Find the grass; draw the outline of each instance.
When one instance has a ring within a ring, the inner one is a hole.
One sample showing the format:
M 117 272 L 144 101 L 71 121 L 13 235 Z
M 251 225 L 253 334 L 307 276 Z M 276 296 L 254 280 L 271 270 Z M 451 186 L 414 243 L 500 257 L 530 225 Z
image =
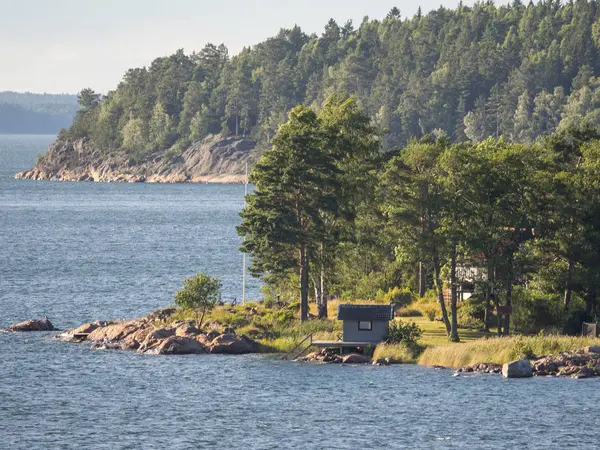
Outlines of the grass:
M 540 336 L 513 336 L 509 337 L 480 339 L 457 344 L 438 345 L 426 348 L 417 362 L 422 365 L 439 365 L 449 367 L 459 367 L 477 363 L 487 362 L 501 364 L 520 358 L 532 358 L 545 355 L 580 349 L 590 345 L 600 345 L 600 339 L 554 335 Z
M 390 344 L 383 343 L 378 345 L 375 349 L 373 355 L 373 360 L 388 358 L 395 361 L 396 363 L 411 364 L 416 364 L 421 348 L 414 346 L 407 345 L 406 343 Z

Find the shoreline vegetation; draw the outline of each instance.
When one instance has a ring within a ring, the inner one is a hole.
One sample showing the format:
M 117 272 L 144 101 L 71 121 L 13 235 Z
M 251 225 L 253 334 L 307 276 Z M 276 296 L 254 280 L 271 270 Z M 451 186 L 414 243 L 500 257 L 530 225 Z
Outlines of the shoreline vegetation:
M 174 307 L 159 310 L 137 320 L 88 323 L 56 335 L 58 339 L 79 343 L 92 343 L 95 350 L 127 350 L 150 354 L 230 354 L 263 353 L 287 354 L 309 333 L 314 333 L 315 339 L 339 340 L 342 324 L 336 319 L 314 319 L 303 323 L 296 319 L 298 304 L 271 304 L 267 302 L 251 302 L 244 305 L 221 305 L 206 314 L 202 328 L 196 328 L 196 314 L 194 310 Z M 475 331 L 459 343 L 441 343 L 439 334 L 444 334 L 443 324 L 440 320 L 430 321 L 422 316 L 396 317 L 395 321 L 417 323 L 424 331 L 418 341 L 380 343 L 359 359 L 356 353 L 346 363 L 353 364 L 370 363 L 374 365 L 415 364 L 437 368 L 458 369 L 456 373 L 499 373 L 501 365 L 520 359 L 531 360 L 535 375 L 556 375 L 577 378 L 600 376 L 600 339 L 554 335 L 497 337 L 494 333 Z M 310 348 L 297 361 L 334 362 L 346 362 L 342 356 Z M 554 364 L 554 372 L 548 372 L 548 360 Z M 336 309 L 338 302 L 330 302 L 329 309 Z

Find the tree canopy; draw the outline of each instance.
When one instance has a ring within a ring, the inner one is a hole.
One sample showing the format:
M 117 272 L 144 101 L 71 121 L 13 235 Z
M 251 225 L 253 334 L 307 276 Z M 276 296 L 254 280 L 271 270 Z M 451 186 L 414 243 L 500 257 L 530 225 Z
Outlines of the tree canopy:
M 300 103 L 318 109 L 333 92 L 345 92 L 356 96 L 359 107 L 385 131 L 384 150 L 405 145 L 412 139 L 443 131 L 452 141 L 483 141 L 489 137 L 503 137 L 507 142 L 530 143 L 540 136 L 584 123 L 593 128 L 600 126 L 598 108 L 600 65 L 600 9 L 597 1 L 580 0 L 563 4 L 554 0 L 525 4 L 518 0 L 507 5 L 479 2 L 472 6 L 459 5 L 456 9 L 441 8 L 405 19 L 395 7 L 381 20 L 365 18 L 356 28 L 351 21 L 341 25 L 330 19 L 320 35 L 308 35 L 298 27 L 283 29 L 276 35 L 231 57 L 225 47 L 208 44 L 198 52 L 187 55 L 181 50 L 170 56 L 158 58 L 147 67 L 129 70 L 117 88 L 96 103 L 90 90 L 83 90 L 79 97 L 90 114 L 80 114 L 71 128 L 63 133 L 62 137 L 91 137 L 99 147 L 131 151 L 131 131 L 136 129 L 135 151 L 166 149 L 175 145 L 181 148 L 210 133 L 234 134 L 252 137 L 266 149 L 290 110 Z

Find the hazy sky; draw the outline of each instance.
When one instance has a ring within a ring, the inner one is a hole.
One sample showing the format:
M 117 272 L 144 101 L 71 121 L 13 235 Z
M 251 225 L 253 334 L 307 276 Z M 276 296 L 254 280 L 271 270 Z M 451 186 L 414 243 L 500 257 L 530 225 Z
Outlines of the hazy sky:
M 0 0 L 0 91 L 7 90 L 58 93 L 74 93 L 86 86 L 105 93 L 116 86 L 128 68 L 146 66 L 155 58 L 170 54 L 182 47 L 187 53 L 201 49 L 207 41 L 217 44 L 224 43 L 234 55 L 244 46 L 253 45 L 277 33 L 280 28 L 299 24 L 305 32 L 320 34 L 329 18 L 333 17 L 341 25 L 351 18 L 357 26 L 365 15 L 381 19 L 394 6 L 400 7 L 403 17 L 414 15 L 420 3 L 424 12 L 442 5 L 455 8 L 458 0 L 299 0 L 31 0 Z

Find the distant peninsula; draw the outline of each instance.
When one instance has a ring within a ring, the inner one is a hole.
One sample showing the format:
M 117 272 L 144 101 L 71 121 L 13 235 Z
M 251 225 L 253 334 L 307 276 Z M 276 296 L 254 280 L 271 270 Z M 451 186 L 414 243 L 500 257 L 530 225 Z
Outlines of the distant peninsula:
M 0 134 L 58 134 L 61 129 L 70 126 L 79 107 L 76 95 L 60 94 L 45 94 L 23 93 L 5 91 L 0 93 Z
M 185 182 L 214 183 L 240 183 L 245 181 L 245 167 L 255 146 L 255 141 L 242 138 L 225 138 L 220 136 L 210 135 L 203 139 L 195 142 L 179 154 L 159 151 L 147 153 L 143 160 L 136 160 L 122 152 L 105 152 L 98 149 L 90 140 L 83 138 L 72 140 L 60 140 L 51 145 L 48 152 L 40 158 L 32 169 L 16 174 L 17 179 L 65 181 L 130 182 L 183 183 Z

